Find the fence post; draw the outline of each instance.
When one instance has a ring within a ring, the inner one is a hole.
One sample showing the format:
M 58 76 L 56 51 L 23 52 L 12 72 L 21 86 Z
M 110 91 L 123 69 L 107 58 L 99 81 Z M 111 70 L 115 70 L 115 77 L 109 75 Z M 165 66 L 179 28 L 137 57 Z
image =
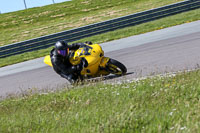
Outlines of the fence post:
M 26 1 L 24 0 L 25 9 L 27 9 Z

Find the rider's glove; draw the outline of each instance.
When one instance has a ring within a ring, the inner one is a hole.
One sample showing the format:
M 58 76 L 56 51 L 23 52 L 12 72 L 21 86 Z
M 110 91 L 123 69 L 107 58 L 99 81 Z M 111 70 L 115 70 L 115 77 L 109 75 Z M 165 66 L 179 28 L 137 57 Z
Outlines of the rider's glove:
M 80 64 L 76 65 L 76 69 L 78 72 L 82 71 L 83 68 L 85 67 L 85 69 L 88 65 L 88 63 L 86 59 L 85 58 L 81 58 Z
M 83 64 L 81 63 L 77 65 L 76 66 L 76 71 L 78 72 L 82 71 L 83 67 Z
M 81 62 L 83 63 L 83 67 L 85 67 L 85 69 L 88 65 L 88 63 L 86 59 L 85 58 L 81 58 Z

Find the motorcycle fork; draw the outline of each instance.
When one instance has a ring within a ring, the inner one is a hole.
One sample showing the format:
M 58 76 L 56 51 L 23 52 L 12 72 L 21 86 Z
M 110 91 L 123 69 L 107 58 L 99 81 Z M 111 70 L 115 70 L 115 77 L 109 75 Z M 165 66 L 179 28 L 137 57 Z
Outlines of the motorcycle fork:
M 108 57 L 102 57 L 99 67 L 99 71 L 98 75 L 108 75 L 109 73 L 106 68 L 108 61 L 109 63 L 110 58 Z
M 103 57 L 100 63 L 100 67 L 102 68 L 106 68 L 106 66 L 107 64 L 110 59 L 109 57 Z

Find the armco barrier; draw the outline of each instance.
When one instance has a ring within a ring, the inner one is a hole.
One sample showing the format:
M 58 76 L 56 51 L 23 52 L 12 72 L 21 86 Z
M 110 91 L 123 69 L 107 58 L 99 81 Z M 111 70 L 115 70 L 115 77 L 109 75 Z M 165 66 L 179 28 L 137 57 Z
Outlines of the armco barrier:
M 4 46 L 0 47 L 0 58 L 2 58 L 27 52 L 29 52 L 33 51 L 47 48 L 54 45 L 56 41 L 60 40 L 64 40 L 68 42 L 76 41 L 77 40 L 99 34 L 111 31 L 118 29 L 124 28 L 129 26 L 133 26 L 139 24 L 147 22 L 161 18 L 179 13 L 195 9 L 200 8 L 200 0 L 188 0 L 186 1 L 185 1 L 169 5 L 162 7 L 149 10 L 142 12 L 137 13 L 122 17 L 102 22 L 93 24 L 86 26 L 57 33 L 25 41 Z

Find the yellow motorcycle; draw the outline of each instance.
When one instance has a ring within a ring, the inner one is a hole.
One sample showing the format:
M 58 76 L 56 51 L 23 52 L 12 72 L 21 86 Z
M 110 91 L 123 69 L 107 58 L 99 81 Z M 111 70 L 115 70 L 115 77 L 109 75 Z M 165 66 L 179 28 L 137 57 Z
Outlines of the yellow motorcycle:
M 88 64 L 88 66 L 84 68 L 83 69 L 80 74 L 82 75 L 80 76 L 87 78 L 91 78 L 113 74 L 120 76 L 126 74 L 127 70 L 127 68 L 123 64 L 116 60 L 104 56 L 104 52 L 99 44 L 97 44 L 87 45 L 89 44 L 82 46 L 78 49 L 74 51 L 71 52 L 70 57 L 70 63 L 73 65 L 77 65 L 80 63 L 81 59 L 81 58 L 85 58 Z M 45 56 L 44 63 L 52 67 L 50 56 L 48 55 L 49 56 Z

